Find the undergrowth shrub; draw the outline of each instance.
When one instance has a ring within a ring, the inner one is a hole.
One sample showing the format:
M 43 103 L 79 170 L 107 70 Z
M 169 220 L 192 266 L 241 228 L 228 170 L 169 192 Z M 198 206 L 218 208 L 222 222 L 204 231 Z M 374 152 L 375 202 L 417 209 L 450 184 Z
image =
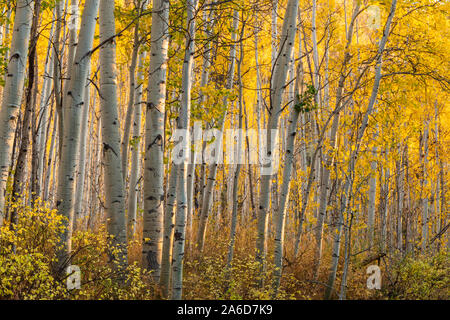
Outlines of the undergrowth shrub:
M 79 267 L 81 271 L 81 289 L 67 290 L 66 275 L 60 276 L 53 272 L 56 261 L 56 255 L 61 235 L 64 230 L 63 217 L 38 200 L 31 206 L 24 206 L 19 200 L 8 208 L 17 212 L 17 223 L 12 226 L 7 222 L 0 230 L 0 299 L 147 299 L 154 298 L 158 293 L 152 282 L 150 273 L 139 268 L 136 262 L 132 263 L 122 271 L 115 262 L 111 260 L 111 253 L 117 253 L 119 249 L 111 243 L 104 225 L 95 231 L 77 231 L 73 233 L 72 242 L 71 264 Z
M 409 256 L 397 263 L 394 268 L 392 274 L 392 279 L 386 289 L 386 295 L 392 299 L 418 299 L 422 300 L 427 299 L 441 299 L 448 300 L 450 297 L 450 252 L 442 252 L 432 257 L 426 256 L 422 256 L 417 258 L 413 258 Z
M 118 254 L 119 248 L 113 245 L 104 225 L 95 225 L 95 231 L 81 229 L 75 231 L 72 237 L 72 250 L 69 263 L 81 269 L 81 289 L 67 290 L 67 276 L 54 273 L 59 242 L 65 227 L 64 218 L 46 204 L 38 200 L 29 206 L 20 201 L 10 204 L 8 208 L 10 213 L 14 211 L 17 215 L 17 223 L 12 226 L 7 222 L 0 230 L 0 299 L 158 299 L 162 297 L 157 285 L 153 282 L 151 273 L 139 267 L 141 247 L 140 232 L 128 244 L 128 266 L 123 268 L 111 257 Z M 317 279 L 313 279 L 314 255 L 311 239 L 305 235 L 297 258 L 293 256 L 292 242 L 286 242 L 283 273 L 279 290 L 275 296 L 273 290 L 273 241 L 269 241 L 265 273 L 261 271 L 254 254 L 254 245 L 256 238 L 256 229 L 254 223 L 249 223 L 246 230 L 238 228 L 234 257 L 230 268 L 227 264 L 229 231 L 226 225 L 211 225 L 203 253 L 199 255 L 197 246 L 188 242 L 184 266 L 183 299 L 190 299 L 308 299 L 322 299 L 331 260 L 331 246 L 324 245 L 322 265 Z M 383 277 L 382 290 L 368 290 L 366 283 L 367 277 L 364 253 L 350 258 L 346 299 L 449 299 L 450 277 L 449 253 L 442 252 L 432 257 L 404 257 L 400 254 L 390 254 L 378 261 Z M 334 299 L 339 292 L 344 259 L 341 259 L 334 288 Z M 258 285 L 261 280 L 263 285 Z
M 226 258 L 220 255 L 213 255 L 185 262 L 185 278 L 184 285 L 186 289 L 185 298 L 190 299 L 240 300 L 244 299 L 265 300 L 273 299 L 273 291 L 272 287 L 274 264 L 268 263 L 266 267 L 267 271 L 261 275 L 259 264 L 255 260 L 254 255 L 238 256 L 234 258 L 231 267 L 227 267 Z M 276 296 L 277 299 L 292 299 L 296 297 L 293 292 L 289 293 L 296 284 L 295 278 L 290 277 L 289 281 L 284 281 Z M 264 285 L 261 287 L 257 284 L 262 280 Z

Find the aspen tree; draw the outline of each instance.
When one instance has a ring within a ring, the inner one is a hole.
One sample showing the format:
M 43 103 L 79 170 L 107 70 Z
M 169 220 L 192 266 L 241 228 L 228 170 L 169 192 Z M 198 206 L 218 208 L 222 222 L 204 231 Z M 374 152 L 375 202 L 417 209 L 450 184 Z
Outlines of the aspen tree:
M 436 217 L 436 228 L 439 233 L 442 227 L 441 220 L 441 209 L 443 205 L 443 202 L 441 202 L 440 191 L 440 187 L 442 184 L 441 179 L 442 181 L 442 171 L 440 167 L 441 162 L 439 154 L 439 119 L 438 104 L 436 99 L 434 104 L 435 118 L 434 138 L 435 148 L 435 161 L 437 168 L 438 166 L 438 171 L 436 179 L 436 184 L 434 197 L 435 199 Z M 439 252 L 441 241 L 438 241 L 437 245 L 437 249 Z M 441 194 L 442 196 L 442 191 Z
M 135 96 L 134 101 L 133 132 L 133 142 L 131 150 L 132 156 L 130 174 L 130 183 L 128 197 L 127 223 L 128 233 L 128 238 L 132 239 L 136 233 L 137 219 L 138 196 L 139 188 L 139 181 L 141 173 L 140 167 L 141 165 L 141 158 L 140 154 L 141 150 L 141 134 L 142 112 L 143 90 L 143 86 L 142 82 L 144 77 L 142 70 L 144 61 L 146 56 L 146 52 L 139 54 L 137 70 L 137 85 L 133 93 Z
M 327 208 L 327 199 L 329 187 L 330 175 L 330 169 L 333 163 L 334 157 L 334 149 L 336 148 L 338 128 L 339 128 L 340 116 L 340 110 L 343 108 L 342 103 L 342 99 L 346 78 L 346 73 L 347 67 L 351 59 L 350 46 L 352 42 L 354 25 L 360 9 L 360 2 L 356 1 L 353 12 L 351 21 L 346 34 L 346 44 L 344 53 L 344 57 L 340 74 L 336 96 L 336 103 L 333 117 L 333 121 L 330 132 L 330 145 L 332 149 L 325 156 L 325 162 L 322 168 L 321 187 L 320 191 L 319 202 L 318 217 L 315 229 L 315 234 L 316 246 L 314 258 L 314 278 L 317 279 L 319 272 L 322 254 L 323 229 Z
M 353 177 L 356 163 L 361 145 L 361 141 L 363 137 L 369 121 L 369 116 L 373 113 L 378 93 L 381 78 L 382 58 L 389 35 L 391 25 L 396 9 L 397 0 L 393 0 L 391 4 L 390 10 L 377 51 L 375 71 L 375 77 L 367 109 L 364 113 L 361 126 L 358 129 L 356 140 L 356 145 L 354 150 L 350 156 L 347 174 L 344 185 L 342 194 L 339 201 L 340 209 L 339 219 L 336 232 L 333 243 L 332 259 L 327 286 L 325 292 L 324 299 L 330 299 L 333 290 L 340 254 L 340 241 L 344 216 L 344 211 L 347 210 L 349 193 L 353 185 Z
M 271 69 L 273 72 L 277 56 L 277 48 L 278 26 L 277 28 L 278 20 L 278 0 L 272 0 L 272 5 L 271 36 Z
M 229 147 L 233 147 L 233 159 L 237 162 L 235 166 L 230 166 L 234 169 L 232 189 L 232 210 L 230 232 L 230 238 L 228 247 L 227 264 L 227 271 L 230 272 L 232 262 L 234 253 L 234 248 L 236 237 L 237 220 L 238 210 L 238 198 L 239 178 L 242 165 L 242 152 L 243 148 L 242 144 L 243 112 L 244 105 L 243 94 L 242 71 L 242 64 L 244 56 L 243 43 L 241 40 L 240 47 L 240 56 L 237 65 L 237 69 L 239 88 L 239 102 L 238 127 L 237 144 Z M 242 26 L 240 39 L 242 39 L 245 25 L 244 23 Z M 232 136 L 233 140 L 236 137 Z
M 23 194 L 25 175 L 27 164 L 27 157 L 30 146 L 32 142 L 32 127 L 36 96 L 38 83 L 37 82 L 38 71 L 37 60 L 37 43 L 39 36 L 38 32 L 41 1 L 37 0 L 34 3 L 33 17 L 30 35 L 31 35 L 30 45 L 28 57 L 28 82 L 25 99 L 25 109 L 23 115 L 21 131 L 22 131 L 16 164 L 14 172 L 12 195 L 12 199 L 18 199 Z M 12 223 L 16 223 L 16 210 L 12 210 L 11 219 Z
M 301 60 L 298 64 L 295 83 L 295 95 L 294 102 L 290 111 L 288 133 L 284 163 L 283 178 L 281 189 L 279 207 L 276 218 L 275 244 L 274 257 L 274 263 L 275 267 L 273 289 L 274 289 L 273 298 L 275 298 L 279 287 L 282 273 L 283 250 L 285 229 L 285 224 L 287 205 L 289 200 L 290 184 L 292 176 L 292 168 L 293 170 L 295 139 L 297 134 L 298 120 L 301 113 L 301 103 L 304 103 L 303 98 L 303 66 Z
M 109 234 L 113 237 L 113 243 L 118 245 L 120 250 L 119 257 L 114 257 L 118 262 L 120 266 L 124 266 L 127 262 L 127 247 L 125 209 L 125 201 L 122 172 L 121 172 L 120 135 L 119 131 L 120 127 L 118 115 L 117 94 L 116 55 L 115 24 L 114 9 L 115 1 L 107 0 L 100 0 L 99 20 L 100 28 L 100 42 L 102 45 L 100 48 L 100 100 L 104 169 L 104 179 L 105 207 L 106 214 L 108 219 L 107 224 Z
M 77 168 L 79 159 L 80 131 L 82 119 L 83 109 L 88 108 L 89 104 L 85 99 L 85 90 L 91 61 L 90 56 L 93 45 L 97 13 L 98 13 L 99 0 L 87 0 L 85 4 L 78 41 L 78 47 L 72 68 L 72 72 L 70 80 L 67 84 L 67 90 L 64 98 L 64 102 L 63 136 L 59 138 L 62 140 L 59 158 L 58 179 L 57 187 L 56 206 L 60 215 L 65 217 L 66 228 L 61 239 L 65 247 L 60 253 L 59 258 L 60 268 L 71 251 L 71 237 L 75 210 Z
M 121 150 L 122 154 L 122 171 L 124 178 L 124 182 L 126 186 L 126 183 L 128 172 L 128 157 L 129 141 L 132 125 L 132 121 L 134 112 L 135 100 L 136 76 L 136 69 L 138 62 L 139 55 L 140 41 L 139 27 L 140 25 L 138 18 L 135 24 L 133 49 L 131 56 L 131 63 L 129 69 L 129 98 L 127 107 L 126 111 L 126 115 L 122 139 L 122 146 Z M 141 5 L 141 1 L 136 2 L 136 8 L 139 15 L 142 10 Z M 142 3 L 144 9 L 145 8 L 147 0 Z
M 270 99 L 271 100 L 269 114 L 267 130 L 267 141 L 262 143 L 266 143 L 266 152 L 265 156 L 273 162 L 272 153 L 273 151 L 272 130 L 278 130 L 278 125 L 281 109 L 282 98 L 285 87 L 287 73 L 289 66 L 289 60 L 291 56 L 297 28 L 297 15 L 299 0 L 289 0 L 285 14 L 278 53 L 272 76 Z M 259 211 L 257 227 L 256 260 L 260 265 L 262 272 L 264 272 L 267 247 L 268 213 L 271 179 L 272 175 L 266 174 L 261 177 L 261 183 L 259 201 Z M 273 163 L 269 163 L 266 167 L 270 167 Z M 262 285 L 262 280 L 259 284 Z
M 44 171 L 45 173 L 44 167 L 46 155 L 46 150 L 50 121 L 51 107 L 53 95 L 52 94 L 52 80 L 55 56 L 53 52 L 52 47 L 54 36 L 56 23 L 54 20 L 51 27 L 47 50 L 48 54 L 46 59 L 44 75 L 44 81 L 43 83 L 39 109 L 42 115 L 38 125 L 37 132 L 36 142 L 38 146 L 38 169 L 37 176 L 41 191 L 39 196 L 43 197 Z M 56 19 L 55 10 L 53 15 Z
M 389 187 L 390 171 L 388 165 L 388 160 L 387 158 L 388 150 L 387 147 L 384 151 L 385 157 L 385 161 L 386 165 L 380 172 L 380 188 L 382 184 L 381 180 L 383 176 L 384 179 L 383 183 L 384 187 L 380 195 L 380 202 L 383 206 L 380 206 L 381 220 L 381 252 L 386 254 L 387 250 L 387 240 L 388 224 L 389 200 L 389 192 L 390 188 Z
M 163 238 L 164 200 L 164 134 L 164 124 L 166 89 L 166 81 L 169 34 L 168 24 L 169 18 L 169 0 L 155 0 L 153 4 L 149 75 L 147 94 L 147 101 L 145 137 L 144 180 L 144 203 L 142 265 L 152 272 L 155 281 L 159 281 Z
M 429 119 L 425 119 L 425 128 L 423 136 L 423 143 L 422 166 L 422 172 L 423 172 L 421 184 L 422 186 L 422 193 L 424 194 L 422 197 L 422 224 L 421 247 L 422 253 L 426 253 L 425 252 L 427 248 L 428 240 L 429 207 L 428 198 L 428 181 L 427 177 L 428 173 L 428 150 L 429 142 L 428 144 L 429 136 Z
M 75 199 L 74 218 L 74 227 L 76 224 L 82 216 L 83 210 L 83 198 L 85 186 L 86 169 L 87 159 L 87 135 L 89 121 L 90 101 L 90 86 L 91 85 L 87 84 L 84 90 L 84 101 L 81 119 L 80 137 L 79 144 L 79 154 L 78 169 L 76 183 Z M 89 78 L 90 72 L 90 67 L 89 65 L 87 74 Z
M 63 100 L 62 91 L 62 87 L 63 81 L 61 76 L 62 72 L 62 63 L 63 57 L 61 45 L 61 38 L 63 18 L 63 10 L 64 12 L 63 4 L 64 4 L 63 0 L 57 0 L 55 4 L 55 8 L 56 24 L 55 33 L 53 39 L 53 50 L 52 54 L 54 55 L 53 76 L 53 86 L 55 102 L 55 108 L 58 116 L 54 118 L 58 120 L 58 129 L 59 142 L 58 151 L 60 155 L 63 133 L 63 125 L 62 104 Z
M 11 44 L 9 52 L 10 57 L 8 62 L 5 85 L 3 91 L 2 102 L 0 112 L 0 226 L 4 225 L 3 224 L 6 194 L 6 186 L 10 167 L 11 156 L 15 131 L 23 93 L 23 87 L 25 75 L 26 59 L 27 59 L 34 2 L 33 0 L 18 0 L 17 3 Z
M 405 192 L 404 188 L 405 172 L 405 154 L 403 145 L 399 144 L 399 148 L 398 150 L 400 155 L 399 164 L 398 169 L 399 167 L 398 178 L 398 188 L 397 221 L 397 247 L 400 252 L 403 252 L 403 230 L 402 223 L 403 219 L 404 203 L 404 198 Z
M 369 245 L 371 249 L 374 244 L 374 240 L 375 212 L 376 206 L 375 208 L 376 192 L 376 181 L 377 161 L 373 159 L 370 164 L 371 168 L 371 175 L 369 183 L 369 192 L 368 215 L 368 233 Z M 372 154 L 375 158 L 377 154 L 377 147 L 373 147 Z
M 187 198 L 186 194 L 187 188 L 187 162 L 189 155 L 189 148 L 183 150 L 183 158 L 182 163 L 178 164 L 177 173 L 178 186 L 177 195 L 177 206 L 174 233 L 173 257 L 172 270 L 172 299 L 177 300 L 181 300 L 182 296 L 183 282 L 183 268 L 186 230 L 187 206 Z M 191 99 L 192 77 L 195 49 L 195 15 L 197 10 L 198 0 L 186 0 L 187 20 L 186 46 L 182 71 L 181 107 L 177 122 L 177 129 L 188 129 L 190 120 Z M 190 139 L 186 136 L 182 138 L 188 140 L 181 143 L 189 145 Z
M 312 18 L 311 22 L 312 26 L 312 36 L 313 52 L 314 74 L 314 87 L 315 85 L 316 93 L 315 98 L 316 104 L 320 104 L 320 88 L 321 86 L 319 76 L 320 76 L 319 57 L 317 39 L 317 29 L 316 25 L 317 11 L 317 0 L 312 0 Z
M 173 165 L 169 175 L 169 185 L 167 194 L 167 198 L 164 210 L 164 218 L 163 241 L 161 265 L 160 287 L 161 287 L 164 297 L 169 297 L 172 256 L 173 244 L 175 217 L 175 204 L 177 188 L 177 166 Z
M 194 211 L 193 205 L 194 197 L 194 189 L 196 161 L 196 156 L 198 152 L 198 146 L 194 145 L 191 152 L 191 160 L 188 166 L 187 198 L 188 218 L 189 223 L 188 230 L 190 237 L 190 246 L 193 242 L 192 235 L 192 227 Z M 209 82 L 209 78 L 211 63 L 211 44 L 209 40 L 205 47 L 203 55 L 203 63 L 201 77 L 200 87 L 203 88 L 207 86 Z M 207 21 L 207 16 L 205 10 L 203 19 L 205 22 L 205 29 L 204 31 L 207 36 L 211 36 L 212 32 L 211 30 L 214 26 L 214 16 L 211 17 L 210 21 Z M 207 96 L 201 91 L 198 100 L 199 106 L 206 107 L 205 102 Z M 204 172 L 205 164 L 202 163 L 202 177 L 204 180 Z M 200 188 L 203 192 L 204 185 L 204 181 L 200 181 Z M 195 143 L 196 136 L 195 138 L 196 131 L 192 137 L 192 142 Z M 202 146 L 202 152 L 206 146 L 206 142 L 204 142 Z M 194 123 L 194 131 L 201 128 L 196 128 Z M 215 14 L 212 11 L 211 15 Z M 202 197 L 203 193 L 199 196 Z
M 202 253 L 206 234 L 206 229 L 209 215 L 211 210 L 213 197 L 213 191 L 216 181 L 217 169 L 218 163 L 211 163 L 208 168 L 208 177 L 206 186 L 204 190 L 204 194 L 200 216 L 197 238 L 198 251 Z M 239 25 L 239 13 L 236 9 L 233 14 L 232 31 L 233 29 L 231 40 L 232 44 L 230 48 L 230 65 L 228 71 L 228 75 L 226 88 L 230 90 L 233 86 L 236 60 L 236 53 L 237 29 Z M 223 103 L 225 111 L 219 124 L 219 127 L 223 133 L 226 116 L 228 112 L 227 108 L 229 103 L 227 95 L 223 98 Z M 219 146 L 222 142 L 222 135 L 221 135 L 215 139 L 218 139 L 216 145 Z M 215 150 L 216 153 L 221 151 Z

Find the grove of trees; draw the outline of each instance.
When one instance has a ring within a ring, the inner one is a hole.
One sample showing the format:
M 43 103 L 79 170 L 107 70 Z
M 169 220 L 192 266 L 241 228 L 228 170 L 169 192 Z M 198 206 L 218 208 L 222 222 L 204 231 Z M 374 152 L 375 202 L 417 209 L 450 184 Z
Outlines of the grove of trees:
M 450 77 L 450 1 L 441 0 L 0 0 L 0 299 L 448 299 L 450 283 L 449 227 Z M 372 291 L 367 285 L 367 266 L 378 265 L 382 275 L 382 289 Z M 74 289 L 66 285 L 73 265 L 81 270 L 81 287 Z

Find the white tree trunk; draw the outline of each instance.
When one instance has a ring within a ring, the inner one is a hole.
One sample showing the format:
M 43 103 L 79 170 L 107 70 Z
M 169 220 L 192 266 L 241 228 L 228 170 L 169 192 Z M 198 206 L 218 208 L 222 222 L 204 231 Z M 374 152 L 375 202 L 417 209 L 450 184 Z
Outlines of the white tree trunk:
M 46 165 L 45 184 L 43 190 L 43 200 L 48 202 L 49 198 L 49 191 L 51 174 L 52 172 L 51 168 L 52 161 L 55 161 L 54 155 L 57 153 L 55 152 L 56 146 L 56 140 L 58 124 L 58 118 L 57 120 L 58 115 L 55 111 L 53 114 L 54 116 L 52 132 L 52 134 L 49 153 Z
M 405 154 L 403 145 L 399 145 L 399 150 L 400 158 L 399 162 L 398 185 L 398 201 L 397 224 L 397 247 L 400 252 L 403 252 L 403 242 L 402 225 L 403 215 L 404 201 L 404 197 L 405 191 L 404 193 L 405 170 L 406 165 L 405 158 Z
M 332 294 L 340 255 L 340 239 L 343 225 L 344 213 L 348 206 L 348 196 L 353 184 L 353 177 L 356 163 L 361 145 L 361 142 L 369 121 L 369 117 L 373 112 L 381 79 L 382 57 L 389 35 L 391 23 L 396 10 L 396 6 L 397 0 L 393 0 L 391 4 L 390 12 L 385 25 L 382 38 L 379 45 L 377 55 L 377 60 L 375 70 L 375 77 L 367 109 L 363 117 L 362 123 L 358 131 L 355 149 L 350 156 L 348 170 L 343 192 L 340 202 L 340 209 L 339 220 L 334 241 L 332 256 L 332 264 L 330 270 L 329 277 L 325 293 L 325 299 L 330 299 Z
M 4 88 L 0 113 L 0 226 L 3 225 L 6 191 L 6 187 L 9 171 L 15 131 L 22 98 L 26 64 L 32 19 L 32 14 L 34 1 L 26 0 L 17 0 L 16 11 L 9 60 L 6 75 L 6 82 Z
M 346 44 L 344 54 L 344 59 L 342 65 L 342 71 L 339 80 L 336 95 L 336 102 L 332 126 L 330 133 L 330 145 L 332 149 L 325 156 L 326 158 L 325 163 L 322 167 L 321 184 L 319 200 L 319 207 L 315 233 L 316 246 L 314 260 L 314 278 L 317 279 L 321 262 L 323 241 L 323 229 L 326 216 L 330 174 L 330 169 L 334 160 L 334 151 L 336 147 L 338 130 L 340 119 L 340 111 L 342 104 L 342 98 L 346 77 L 346 70 L 351 58 L 350 51 L 350 46 L 352 41 L 354 25 L 359 12 L 360 4 L 357 2 L 353 11 L 351 23 L 347 31 L 346 40 Z
M 428 202 L 428 177 L 427 179 L 428 173 L 428 151 L 429 129 L 429 121 L 427 118 L 426 122 L 423 137 L 423 153 L 422 164 L 423 172 L 422 195 L 423 193 L 422 200 L 422 230 L 421 247 L 422 253 L 425 253 L 427 248 L 428 240 L 429 205 Z
M 299 0 L 289 0 L 286 10 L 280 42 L 280 48 L 277 57 L 272 76 L 270 113 L 268 121 L 266 147 L 267 157 L 273 161 L 272 155 L 273 151 L 272 130 L 277 130 L 280 115 L 282 100 L 286 82 L 287 73 L 289 66 L 289 60 L 292 54 L 297 27 L 297 15 Z M 264 272 L 267 247 L 268 211 L 270 192 L 270 187 L 272 175 L 265 174 L 261 178 L 261 183 L 259 201 L 259 211 L 257 227 L 258 233 L 256 248 L 256 260 L 260 265 L 262 271 Z M 265 166 L 270 167 L 272 163 Z
M 280 283 L 282 272 L 283 251 L 285 227 L 285 219 L 288 201 L 289 201 L 290 184 L 294 158 L 294 144 L 297 133 L 298 121 L 301 111 L 298 107 L 303 88 L 303 67 L 300 60 L 298 67 L 295 85 L 295 97 L 290 112 L 288 134 L 286 146 L 284 163 L 283 180 L 281 188 L 279 208 L 276 217 L 275 245 L 274 254 L 274 266 L 275 264 L 273 290 L 274 288 L 273 298 L 276 298 L 276 296 Z
M 92 50 L 99 2 L 98 0 L 88 0 L 85 4 L 78 42 L 78 50 L 73 65 L 70 77 L 70 81 L 67 85 L 64 107 L 63 132 L 60 154 L 60 159 L 58 171 L 58 176 L 56 206 L 60 215 L 66 218 L 66 224 L 67 228 L 62 236 L 63 245 L 68 246 L 62 250 L 59 257 L 61 264 L 64 260 L 66 255 L 70 253 L 71 247 L 71 236 L 74 216 L 77 169 L 79 157 L 79 142 L 83 108 L 88 104 L 84 99 L 84 92 L 90 67 L 90 50 Z
M 56 110 L 58 115 L 54 120 L 58 119 L 58 135 L 59 139 L 58 154 L 61 154 L 62 141 L 63 133 L 63 123 L 62 96 L 61 92 L 62 88 L 62 79 L 61 75 L 62 71 L 62 63 L 63 57 L 62 50 L 60 45 L 60 41 L 62 29 L 63 17 L 64 6 L 63 0 L 58 0 L 55 5 L 56 25 L 55 34 L 53 40 L 53 53 L 54 57 L 53 76 L 53 87 L 56 106 Z
M 55 22 L 53 20 L 47 49 L 48 55 L 46 61 L 42 91 L 39 110 L 41 114 L 38 128 L 36 140 L 38 147 L 38 169 L 39 185 L 42 186 L 44 181 L 43 177 L 44 173 L 44 164 L 46 152 L 47 140 L 48 138 L 46 134 L 50 125 L 49 117 L 51 108 L 51 99 L 52 81 L 54 62 L 55 56 L 52 49 L 52 44 L 54 36 Z M 42 198 L 42 191 L 40 195 Z
M 164 297 L 169 297 L 171 268 L 172 258 L 173 242 L 175 218 L 175 204 L 177 188 L 177 166 L 172 166 L 169 177 L 169 186 L 167 194 L 167 197 L 164 214 L 164 226 L 163 243 L 161 265 L 160 286 L 162 290 Z
M 79 149 L 78 154 L 79 154 L 78 169 L 76 183 L 75 201 L 74 218 L 74 226 L 76 226 L 78 221 L 83 218 L 83 210 L 85 209 L 83 206 L 83 199 L 85 187 L 86 167 L 87 162 L 86 155 L 89 119 L 90 103 L 90 87 L 88 83 L 84 90 L 84 101 L 82 113 L 81 118 L 81 124 L 79 145 Z M 87 75 L 89 78 L 90 74 L 90 66 L 89 64 Z
M 374 232 L 376 205 L 375 206 L 376 196 L 376 182 L 377 160 L 372 160 L 370 166 L 371 164 L 371 175 L 369 183 L 369 192 L 368 215 L 368 231 L 369 247 L 372 248 L 374 244 Z M 375 158 L 377 154 L 377 147 L 374 147 L 372 151 L 373 158 Z
M 191 160 L 188 166 L 187 202 L 188 214 L 188 230 L 190 241 L 190 248 L 193 242 L 192 233 L 192 227 L 194 215 L 193 200 L 194 202 L 194 184 L 195 180 L 196 156 L 198 151 L 202 152 L 207 144 L 203 142 L 202 150 L 197 150 L 198 146 L 194 146 L 191 152 Z M 200 85 L 201 89 L 207 86 L 209 82 L 209 77 L 211 62 L 210 64 L 211 54 L 211 44 L 209 40 L 204 50 L 202 72 Z M 214 26 L 214 22 L 213 18 L 207 23 L 206 11 L 205 10 L 203 19 L 205 24 L 205 34 L 210 36 L 210 32 L 207 27 L 211 28 Z M 202 90 L 199 95 L 199 105 L 203 107 L 206 97 Z M 204 185 L 204 181 L 200 181 L 200 191 L 203 191 Z M 204 176 L 205 163 L 202 163 L 202 179 Z M 194 133 L 202 128 L 196 128 L 194 123 Z M 196 137 L 192 137 L 191 136 L 193 143 Z M 199 195 L 202 196 L 203 192 Z
M 383 205 L 380 211 L 382 220 L 381 233 L 381 252 L 386 254 L 387 250 L 387 231 L 388 221 L 389 193 L 389 183 L 390 173 L 388 165 L 386 164 L 386 168 L 383 168 L 382 173 L 384 170 L 384 182 L 383 199 L 381 200 Z M 385 158 L 387 164 L 387 155 L 388 150 L 386 147 L 385 152 Z M 381 188 L 381 181 L 380 186 Z
M 100 41 L 103 45 L 100 48 L 100 100 L 104 167 L 104 175 L 105 209 L 108 221 L 107 225 L 109 234 L 114 237 L 113 243 L 118 245 L 121 251 L 118 257 L 112 257 L 118 260 L 119 264 L 123 267 L 127 262 L 127 247 L 125 209 L 125 202 L 123 182 L 123 178 L 121 170 L 120 137 L 120 127 L 118 114 L 117 95 L 116 52 L 114 7 L 115 1 L 107 0 L 100 0 L 100 13 L 99 17 L 100 29 Z
M 128 165 L 129 141 L 132 124 L 132 120 L 134 112 L 135 101 L 136 73 L 136 69 L 138 61 L 138 56 L 140 44 L 139 41 L 139 18 L 135 25 L 133 50 L 131 56 L 131 63 L 129 69 L 129 96 L 128 105 L 126 111 L 126 116 L 123 133 L 122 142 L 122 171 L 124 178 L 124 184 L 126 187 L 126 183 L 128 172 Z M 130 189 L 132 188 L 130 184 Z
M 317 18 L 317 0 L 313 0 L 312 9 L 312 38 L 313 50 L 314 74 L 314 85 L 316 89 L 316 93 L 315 100 L 318 105 L 320 105 L 320 80 L 319 75 L 320 77 L 319 62 L 319 57 L 317 39 L 316 16 Z
M 169 1 L 161 0 L 155 0 L 153 4 L 149 74 L 145 136 L 144 183 L 144 206 L 142 264 L 147 269 L 153 271 L 152 275 L 155 281 L 159 281 L 163 236 L 162 232 L 164 215 L 164 164 L 163 160 L 164 154 L 164 124 L 166 89 L 166 78 L 169 37 L 168 23 L 169 15 Z
M 174 233 L 173 262 L 172 267 L 173 274 L 172 291 L 172 299 L 177 300 L 181 300 L 182 296 L 183 282 L 183 265 L 184 257 L 186 220 L 187 216 L 187 164 L 185 160 L 178 166 L 177 173 L 178 179 L 177 202 L 177 209 Z M 180 113 L 178 118 L 177 129 L 188 129 L 190 120 L 191 97 L 192 79 L 193 66 L 195 49 L 195 14 L 197 10 L 198 0 L 186 0 L 187 20 L 186 46 L 182 74 L 181 105 Z M 182 155 L 185 157 L 189 155 Z
M 242 134 L 243 122 L 243 113 L 244 105 L 242 75 L 242 65 L 244 54 L 242 40 L 240 46 L 240 55 L 237 68 L 239 87 L 239 102 L 238 127 L 238 133 L 236 138 L 234 135 L 232 140 L 234 153 L 233 157 L 237 164 L 230 166 L 230 171 L 234 168 L 233 182 L 232 187 L 232 210 L 230 232 L 230 238 L 228 247 L 227 266 L 227 273 L 229 274 L 234 254 L 234 247 L 236 236 L 238 209 L 238 200 L 239 178 L 242 165 L 243 155 L 243 138 Z M 237 138 L 237 143 L 235 146 L 233 140 Z
M 278 30 L 277 26 L 278 16 L 278 0 L 272 0 L 272 10 L 271 31 L 271 70 L 273 71 L 275 63 L 277 56 L 277 44 Z
M 134 113 L 133 128 L 133 136 L 132 155 L 130 175 L 130 181 L 128 197 L 127 223 L 128 233 L 128 238 L 133 239 L 136 232 L 137 220 L 138 195 L 139 189 L 139 181 L 141 173 L 140 166 L 141 168 L 141 159 L 140 155 L 141 149 L 141 132 L 143 92 L 143 88 L 142 81 L 144 77 L 142 71 L 143 64 L 147 53 L 141 53 L 138 60 L 138 64 L 137 81 L 138 85 L 133 93 L 135 96 L 133 109 Z
M 434 197 L 435 199 L 435 208 L 436 228 L 437 232 L 440 232 L 442 227 L 441 220 L 441 210 L 443 203 L 441 203 L 440 194 L 440 190 L 441 182 L 440 180 L 442 176 L 442 170 L 440 170 L 440 164 L 441 162 L 439 154 L 439 148 L 440 150 L 439 141 L 439 117 L 437 99 L 435 102 L 435 161 L 436 165 L 439 169 L 436 178 L 436 185 Z M 441 240 L 439 239 L 436 245 L 438 251 L 440 250 Z

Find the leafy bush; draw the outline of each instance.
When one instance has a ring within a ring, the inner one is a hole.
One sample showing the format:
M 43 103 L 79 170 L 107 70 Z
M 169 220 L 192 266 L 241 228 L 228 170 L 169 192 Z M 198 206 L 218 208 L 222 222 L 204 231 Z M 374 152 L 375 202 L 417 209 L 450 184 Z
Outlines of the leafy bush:
M 395 299 L 443 299 L 448 300 L 450 297 L 449 293 L 450 283 L 450 258 L 448 252 L 444 252 L 432 257 L 422 257 L 415 259 L 408 257 L 398 264 L 394 271 L 396 279 L 387 289 L 389 297 Z
M 14 211 L 17 215 L 17 223 L 13 227 L 9 224 L 5 224 L 0 230 L 0 299 L 52 299 L 64 296 L 66 290 L 62 282 L 56 280 L 51 269 L 52 264 L 56 262 L 56 256 L 55 252 L 60 234 L 64 229 L 61 216 L 38 201 L 33 207 L 21 205 L 20 200 L 10 205 L 10 212 Z
M 101 226 L 96 232 L 88 231 L 78 231 L 74 233 L 72 241 L 71 264 L 79 267 L 81 271 L 81 289 L 68 290 L 66 284 L 66 275 L 60 276 L 54 272 L 60 236 L 64 230 L 63 218 L 44 204 L 38 200 L 31 206 L 25 206 L 19 201 L 10 205 L 10 210 L 14 210 L 17 214 L 17 224 L 11 226 L 8 222 L 0 230 L 0 299 L 149 299 L 154 297 L 157 292 L 153 284 L 149 273 L 140 269 L 136 263 L 131 264 L 122 271 L 110 258 L 112 252 L 117 252 L 118 248 L 111 245 L 105 227 Z
M 240 256 L 236 256 L 233 260 L 232 266 L 227 268 L 225 256 L 216 255 L 212 256 L 206 256 L 201 259 L 195 259 L 192 261 L 187 261 L 185 266 L 186 274 L 184 284 L 186 289 L 185 294 L 185 299 L 211 299 L 220 300 L 224 299 L 235 300 L 249 299 L 262 300 L 267 300 L 272 298 L 273 292 L 272 285 L 273 277 L 272 272 L 274 268 L 273 264 L 267 264 L 267 271 L 261 276 L 259 264 L 255 260 L 254 255 Z M 286 288 L 282 286 L 277 293 L 277 299 L 291 299 L 295 296 L 286 292 Z M 295 284 L 295 279 L 292 277 L 287 281 L 282 282 L 288 287 Z M 258 284 L 261 279 L 264 284 L 261 288 Z

